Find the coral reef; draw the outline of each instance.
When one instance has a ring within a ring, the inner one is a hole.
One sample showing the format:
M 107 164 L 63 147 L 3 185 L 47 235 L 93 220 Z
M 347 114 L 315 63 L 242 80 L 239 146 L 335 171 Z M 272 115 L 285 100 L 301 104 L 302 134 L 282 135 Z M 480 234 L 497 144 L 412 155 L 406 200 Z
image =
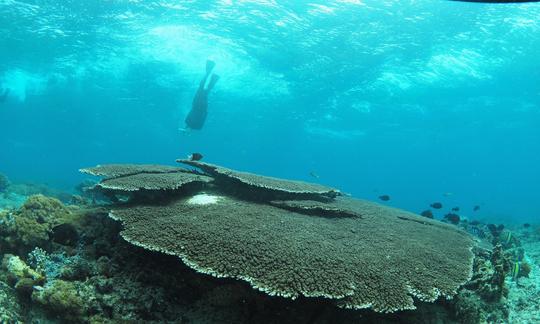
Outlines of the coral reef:
M 0 323 L 102 323 L 131 322 L 220 323 L 357 323 L 362 322 L 393 323 L 504 323 L 535 322 L 539 320 L 540 281 L 537 262 L 540 258 L 540 232 L 533 226 L 519 230 L 502 227 L 493 235 L 486 224 L 462 220 L 458 225 L 477 237 L 471 279 L 460 288 L 458 283 L 469 278 L 465 270 L 472 244 L 467 235 L 453 226 L 369 202 L 343 197 L 307 200 L 301 195 L 264 201 L 241 198 L 244 190 L 230 190 L 227 180 L 215 180 L 203 189 L 181 185 L 178 190 L 164 190 L 158 194 L 172 196 L 166 207 L 133 197 L 129 204 L 100 207 L 69 207 L 52 198 L 40 196 L 32 197 L 19 209 L 0 212 L 0 252 L 4 255 L 0 275 Z M 297 299 L 274 297 L 251 288 L 255 281 L 244 281 L 248 275 L 275 291 L 297 293 Z M 415 311 L 377 313 L 403 297 L 410 298 L 414 301 Z M 369 303 L 372 309 L 350 310 L 336 307 L 336 303 Z M 326 297 L 343 288 L 352 293 L 337 300 Z M 431 302 L 438 292 L 449 298 L 457 290 L 451 301 L 441 298 Z M 513 278 L 510 271 L 517 261 L 519 268 L 518 276 Z M 214 271 L 220 278 L 200 274 L 192 268 L 206 272 Z M 173 250 L 172 256 L 150 250 Z M 185 264 L 178 259 L 180 253 L 189 256 Z M 403 282 L 415 289 L 403 290 Z M 112 216 L 123 222 L 125 227 L 108 216 Z M 137 173 L 118 177 L 127 177 L 141 174 L 137 168 Z M 266 190 L 265 199 L 273 197 Z M 123 237 L 143 247 L 126 242 Z M 493 249 L 491 242 L 499 243 Z
M 117 202 L 131 200 L 160 200 L 166 198 L 158 192 L 162 191 L 166 191 L 177 194 L 183 191 L 202 187 L 212 181 L 210 177 L 181 168 L 177 167 L 156 165 L 114 164 L 109 164 L 90 168 L 81 169 L 80 171 L 88 174 L 102 176 L 104 179 L 90 188 L 84 189 L 84 195 L 88 197 L 90 194 L 93 201 L 97 199 Z
M 473 267 L 473 275 L 470 281 L 463 287 L 455 298 L 451 302 L 456 318 L 463 323 L 499 323 L 506 322 L 509 314 L 508 308 L 505 304 L 505 298 L 508 292 L 504 280 L 508 270 L 504 268 L 505 258 L 500 245 L 495 247 L 493 251 L 479 250 L 477 251 Z
M 59 200 L 41 195 L 35 195 L 27 199 L 20 209 L 14 212 L 6 212 L 0 213 L 0 253 L 13 253 L 17 255 L 24 255 L 31 251 L 36 246 L 48 248 L 53 241 L 67 243 L 65 239 L 58 238 L 64 234 L 56 228 L 63 224 L 77 222 L 79 216 L 75 208 L 69 208 L 63 205 Z
M 349 307 L 358 308 L 369 307 L 382 312 L 414 307 L 409 294 L 431 302 L 441 295 L 451 296 L 460 285 L 468 280 L 472 255 L 469 250 L 471 244 L 467 236 L 443 224 L 427 225 L 414 221 L 415 216 L 380 206 L 357 202 L 356 208 L 365 211 L 362 218 L 347 217 L 336 219 L 302 215 L 265 205 L 236 200 L 230 197 L 222 197 L 219 203 L 204 205 L 190 205 L 181 200 L 164 206 L 144 206 L 113 210 L 111 216 L 122 221 L 125 227 L 121 235 L 132 244 L 181 257 L 189 266 L 198 271 L 220 277 L 242 278 L 253 286 L 270 294 L 295 298 L 299 295 L 339 299 Z M 406 234 L 412 234 L 417 239 L 410 241 Z M 378 294 L 379 289 L 387 290 L 388 294 Z M 422 246 L 430 246 L 430 251 L 423 250 Z
M 43 279 L 43 275 L 29 267 L 26 263 L 17 256 L 8 254 L 5 254 L 2 261 L 2 268 L 5 269 L 6 273 L 17 281 L 23 279 L 28 278 L 33 280 L 37 282 L 41 281 Z
M 236 192 L 241 195 L 244 199 L 248 198 L 260 200 L 269 199 L 306 199 L 317 200 L 327 198 L 334 198 L 341 195 L 339 190 L 321 185 L 299 181 L 294 181 L 270 177 L 245 172 L 241 172 L 215 165 L 199 161 L 187 160 L 180 159 L 176 161 L 199 168 L 220 182 L 222 187 L 226 188 L 231 192 Z M 256 192 L 256 195 L 251 195 L 250 192 Z
M 6 192 L 9 186 L 10 186 L 10 182 L 8 178 L 4 174 L 0 173 L 0 193 Z
M 509 288 L 508 297 L 508 302 L 510 313 L 508 323 L 536 323 L 540 322 L 540 232 L 540 226 L 535 225 L 531 227 L 523 227 L 519 229 L 515 229 L 515 234 L 520 238 L 521 246 L 525 251 L 521 261 L 521 268 L 524 272 L 519 275 L 519 278 L 506 277 L 506 284 Z
M 83 173 L 95 176 L 99 176 L 108 179 L 117 178 L 127 176 L 145 173 L 155 174 L 160 173 L 170 173 L 185 172 L 188 170 L 178 167 L 161 165 L 143 164 L 107 164 L 105 165 L 99 165 L 95 167 L 87 168 L 80 169 L 79 171 Z
M 18 300 L 15 290 L 7 285 L 5 282 L 0 281 L 0 323 L 16 323 L 14 324 L 23 323 L 22 308 Z
M 176 190 L 190 183 L 206 183 L 211 181 L 211 178 L 205 176 L 187 172 L 170 172 L 166 173 L 156 173 L 152 174 L 148 173 L 142 173 L 109 179 L 105 180 L 96 185 L 104 189 L 126 191 L 153 190 Z
M 232 280 L 217 279 L 199 274 L 184 265 L 175 257 L 154 253 L 131 245 L 117 238 L 119 228 L 103 214 L 88 214 L 92 226 L 80 228 L 86 233 L 103 238 L 93 241 L 86 241 L 77 255 L 67 256 L 62 253 L 48 253 L 40 249 L 34 250 L 28 258 L 33 271 L 44 274 L 46 281 L 32 287 L 31 298 L 12 293 L 13 300 L 18 300 L 19 307 L 24 304 L 26 310 L 20 318 L 25 322 L 40 321 L 45 322 L 61 320 L 68 323 L 139 322 L 250 323 L 258 322 L 273 323 L 347 323 L 364 321 L 386 323 L 414 323 L 437 318 L 447 319 L 448 315 L 440 305 L 418 303 L 419 312 L 384 315 L 368 312 L 341 310 L 329 302 L 318 299 L 300 299 L 295 301 L 279 298 L 273 298 L 252 289 L 246 284 Z M 81 275 L 72 276 L 73 268 L 78 268 Z
M 66 320 L 75 321 L 80 320 L 84 313 L 88 313 L 89 300 L 85 299 L 89 296 L 83 292 L 82 285 L 75 282 L 70 282 L 58 279 L 39 289 L 35 289 L 32 294 L 32 300 L 44 306 L 46 310 L 52 313 L 54 317 L 64 318 Z
M 178 256 L 189 266 L 200 272 L 215 276 L 242 279 L 254 287 L 269 294 L 291 298 L 306 297 L 319 297 L 336 300 L 340 306 L 357 309 L 370 308 L 379 312 L 390 312 L 415 308 L 413 298 L 433 302 L 440 296 L 451 297 L 470 277 L 473 256 L 471 250 L 473 243 L 467 234 L 450 226 L 412 214 L 365 201 L 343 198 L 327 200 L 338 191 L 321 186 L 242 173 L 216 166 L 190 161 L 191 165 L 201 166 L 204 171 L 218 176 L 213 189 L 217 198 L 201 204 L 191 203 L 201 192 L 187 194 L 164 205 L 133 203 L 128 207 L 114 208 L 109 215 L 123 224 L 122 237 L 132 244 L 151 250 Z M 248 188 L 252 195 L 275 194 L 277 199 L 284 194 L 301 199 L 316 196 L 323 198 L 329 202 L 299 200 L 295 206 L 291 202 L 283 203 L 299 211 L 309 211 L 308 215 L 259 202 L 236 198 L 243 192 Z M 145 180 L 149 177 L 162 178 L 163 173 L 144 172 Z M 240 189 L 230 192 L 228 176 Z M 168 190 L 162 190 L 161 195 L 168 196 Z M 336 210 L 342 217 L 334 218 Z

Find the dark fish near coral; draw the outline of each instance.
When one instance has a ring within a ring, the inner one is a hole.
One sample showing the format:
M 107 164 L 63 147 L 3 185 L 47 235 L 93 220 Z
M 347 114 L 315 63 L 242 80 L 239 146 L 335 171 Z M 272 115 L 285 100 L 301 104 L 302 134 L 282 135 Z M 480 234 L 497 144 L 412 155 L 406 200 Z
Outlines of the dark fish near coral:
M 480 206 L 479 205 L 475 205 L 473 209 L 474 212 L 475 210 L 475 212 L 479 210 L 480 208 Z
M 52 230 L 52 235 L 53 241 L 62 245 L 69 246 L 75 246 L 79 238 L 78 232 L 75 226 L 71 224 L 65 223 L 54 227 Z
M 384 201 L 388 201 L 390 200 L 390 196 L 388 195 L 382 195 L 378 197 L 380 200 Z
M 314 178 L 319 179 L 320 177 L 318 174 L 313 171 L 312 170 L 309 174 L 310 176 Z
M 421 212 L 420 215 L 425 217 L 433 219 L 434 217 L 434 216 L 431 210 L 425 210 Z
M 192 161 L 198 161 L 202 160 L 203 156 L 202 154 L 198 153 L 192 153 L 192 154 L 188 156 L 188 159 Z
M 460 220 L 460 216 L 454 213 L 449 213 L 444 216 L 444 219 L 455 225 L 459 224 Z
M 457 212 L 461 209 L 458 207 L 453 207 L 451 210 L 455 212 Z
M 188 171 L 191 173 L 199 175 L 207 175 L 207 174 L 201 171 L 194 169 L 189 169 Z
M 528 223 L 524 223 L 523 226 L 525 228 L 529 228 L 531 225 Z
M 434 202 L 436 203 L 432 203 L 430 206 L 433 208 L 437 209 L 441 209 L 443 207 L 442 203 L 438 202 Z

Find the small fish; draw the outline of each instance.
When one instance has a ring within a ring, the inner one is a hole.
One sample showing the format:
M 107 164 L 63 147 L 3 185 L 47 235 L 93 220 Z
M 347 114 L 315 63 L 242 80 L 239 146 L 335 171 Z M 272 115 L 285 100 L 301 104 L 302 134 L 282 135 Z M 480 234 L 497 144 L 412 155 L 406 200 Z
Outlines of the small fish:
M 388 201 L 390 200 L 390 196 L 388 195 L 382 195 L 378 197 L 380 200 L 384 201 Z
M 434 217 L 433 212 L 430 210 L 425 210 L 421 212 L 420 215 L 425 217 L 433 219 Z
M 461 209 L 458 207 L 453 207 L 451 210 L 455 212 L 457 212 Z
M 531 225 L 528 223 L 524 223 L 523 226 L 525 228 L 529 228 Z
M 207 175 L 203 172 L 195 169 L 188 169 L 188 172 L 199 175 Z
M 453 195 L 453 193 L 449 192 L 447 192 L 443 194 L 443 196 L 448 197 Z
M 454 213 L 449 213 L 444 216 L 444 219 L 455 225 L 459 224 L 460 220 L 460 216 Z
M 437 209 L 441 209 L 443 207 L 442 203 L 438 202 L 434 202 L 436 203 L 432 203 L 430 206 L 433 208 Z
M 508 231 L 506 235 L 505 241 L 505 245 L 508 246 L 512 241 L 512 232 Z
M 198 161 L 202 160 L 203 156 L 202 154 L 198 153 L 193 153 L 187 157 L 191 161 Z
M 479 205 L 475 205 L 473 209 L 474 212 L 478 211 L 480 208 L 480 206 Z
M 515 261 L 511 272 L 513 281 L 517 281 L 518 277 L 519 277 L 520 269 L 520 265 L 518 261 Z
M 310 176 L 314 178 L 319 179 L 320 177 L 318 174 L 313 171 L 312 170 L 309 174 Z

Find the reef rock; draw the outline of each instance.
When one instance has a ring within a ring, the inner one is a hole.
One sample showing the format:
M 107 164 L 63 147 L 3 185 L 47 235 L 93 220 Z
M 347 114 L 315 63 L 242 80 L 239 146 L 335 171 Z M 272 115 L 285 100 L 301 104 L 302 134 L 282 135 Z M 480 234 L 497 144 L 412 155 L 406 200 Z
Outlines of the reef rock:
M 10 287 L 6 284 L 0 280 L 0 323 L 23 323 L 22 309 L 18 302 L 17 297 L 15 290 Z

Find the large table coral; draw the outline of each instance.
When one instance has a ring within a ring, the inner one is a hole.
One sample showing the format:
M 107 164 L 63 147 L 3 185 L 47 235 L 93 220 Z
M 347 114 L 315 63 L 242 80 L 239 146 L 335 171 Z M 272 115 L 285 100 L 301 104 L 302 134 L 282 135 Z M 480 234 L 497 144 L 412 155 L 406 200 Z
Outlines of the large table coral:
M 334 299 L 338 305 L 349 308 L 370 308 L 378 312 L 391 312 L 414 308 L 414 298 L 424 301 L 434 301 L 440 296 L 451 298 L 458 288 L 470 279 L 473 256 L 473 242 L 469 235 L 451 226 L 407 212 L 366 201 L 337 196 L 338 190 L 310 184 L 300 189 L 301 182 L 288 183 L 282 179 L 271 179 L 272 189 L 265 184 L 253 185 L 258 181 L 265 182 L 269 178 L 249 174 L 249 183 L 238 180 L 240 172 L 221 172 L 217 175 L 208 172 L 213 181 L 211 186 L 185 191 L 162 204 L 134 199 L 127 204 L 114 206 L 109 215 L 123 224 L 122 237 L 133 244 L 147 249 L 177 256 L 195 270 L 218 277 L 228 277 L 246 281 L 253 287 L 272 295 L 294 298 L 301 296 Z M 163 174 L 144 171 L 145 177 L 159 177 Z M 167 184 L 161 195 L 171 195 L 171 186 Z M 271 198 L 273 191 L 276 199 L 265 201 L 254 197 Z M 130 175 L 123 179 L 124 183 L 129 182 Z M 280 200 L 285 192 L 288 200 Z M 230 174 L 234 181 L 225 177 Z

